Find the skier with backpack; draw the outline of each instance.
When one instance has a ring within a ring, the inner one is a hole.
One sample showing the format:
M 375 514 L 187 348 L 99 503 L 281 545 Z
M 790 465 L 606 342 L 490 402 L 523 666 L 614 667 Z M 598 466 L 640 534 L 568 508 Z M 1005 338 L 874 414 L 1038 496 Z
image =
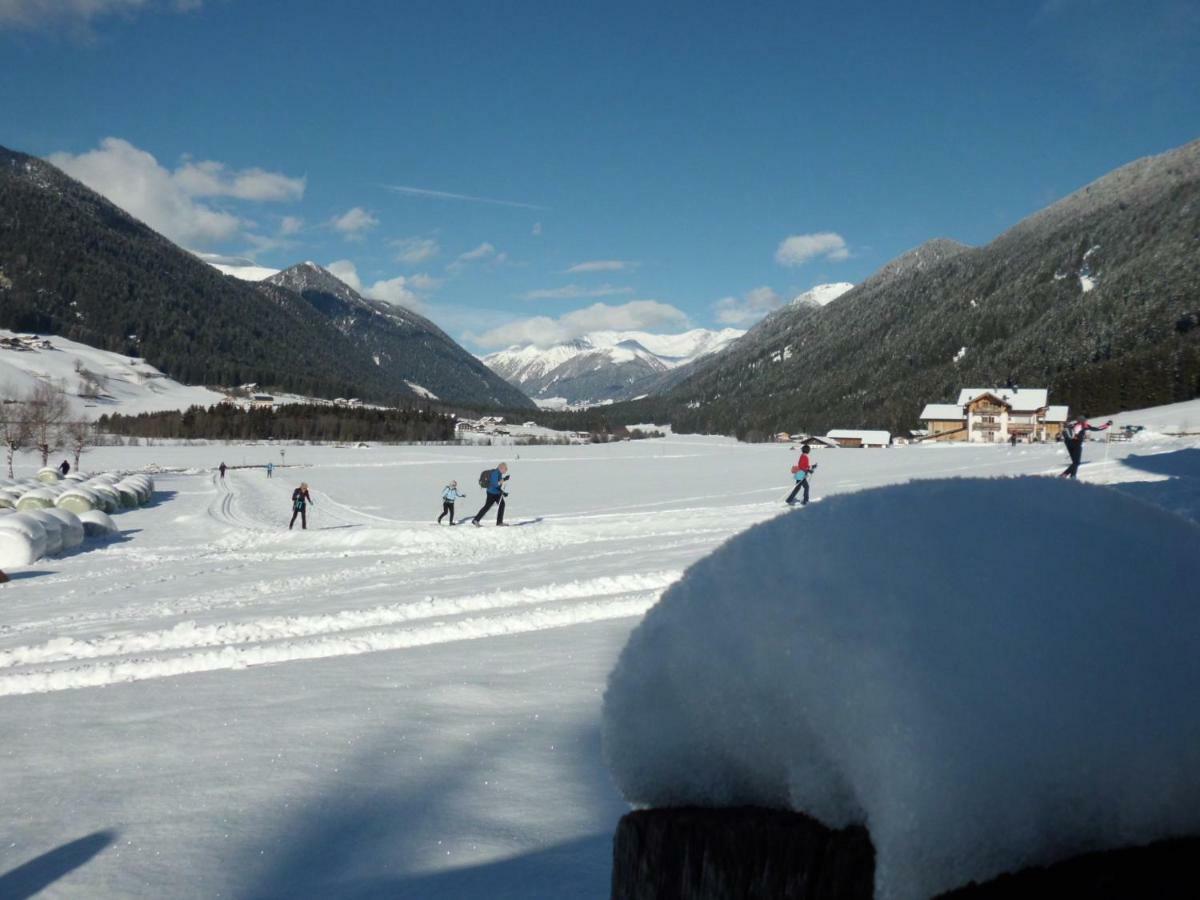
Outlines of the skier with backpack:
M 1065 426 L 1063 440 L 1071 460 L 1067 468 L 1062 472 L 1060 477 L 1075 479 L 1081 462 L 1083 444 L 1087 432 L 1103 432 L 1112 426 L 1112 420 L 1099 427 L 1090 425 L 1086 413 Z
M 808 455 L 811 449 L 809 444 L 804 444 L 801 451 L 801 455 L 796 465 L 791 470 L 796 483 L 793 489 L 785 501 L 789 506 L 794 504 L 797 493 L 803 490 L 803 499 L 800 505 L 806 505 L 809 501 L 809 494 L 810 488 L 809 477 L 816 468 L 816 464 L 811 464 Z
M 444 489 L 442 493 L 443 509 L 437 520 L 437 524 L 441 524 L 442 519 L 449 514 L 449 525 L 455 525 L 454 516 L 455 499 L 460 498 L 465 498 L 466 495 L 459 492 L 457 488 L 457 480 L 452 480 Z
M 505 526 L 503 520 L 507 493 L 503 488 L 504 482 L 508 481 L 508 468 L 506 462 L 501 462 L 497 468 L 480 472 L 479 485 L 486 489 L 486 501 L 484 505 L 472 520 L 472 524 L 477 527 L 481 527 L 481 519 L 490 509 L 494 505 L 498 505 L 496 526 Z
M 302 482 L 299 487 L 293 491 L 292 498 L 293 515 L 289 524 L 289 530 L 292 530 L 295 521 L 298 515 L 302 523 L 302 529 L 306 529 L 307 525 L 306 518 L 306 511 L 307 505 L 313 503 L 313 501 L 309 493 L 309 488 L 306 482 Z

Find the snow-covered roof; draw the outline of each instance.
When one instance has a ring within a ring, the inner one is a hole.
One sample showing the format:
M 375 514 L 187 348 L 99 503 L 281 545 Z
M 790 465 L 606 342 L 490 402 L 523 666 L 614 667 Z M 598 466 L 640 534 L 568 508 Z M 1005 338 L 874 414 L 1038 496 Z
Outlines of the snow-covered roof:
M 966 420 L 962 405 L 952 404 L 938 404 L 932 403 L 925 406 L 920 416 L 921 421 L 938 420 L 952 420 L 959 421 Z
M 990 394 L 1008 403 L 1014 412 L 1033 412 L 1046 406 L 1048 401 L 1048 393 L 1046 389 L 983 387 L 978 388 L 965 388 L 961 390 L 958 399 L 958 405 L 962 406 L 983 395 Z
M 835 429 L 828 432 L 826 437 L 834 440 L 845 439 L 858 439 L 865 443 L 886 445 L 890 442 L 891 436 L 889 432 L 880 430 Z
M 1064 405 L 1048 406 L 1045 416 L 1045 421 L 1050 422 L 1064 422 L 1068 419 L 1069 407 Z

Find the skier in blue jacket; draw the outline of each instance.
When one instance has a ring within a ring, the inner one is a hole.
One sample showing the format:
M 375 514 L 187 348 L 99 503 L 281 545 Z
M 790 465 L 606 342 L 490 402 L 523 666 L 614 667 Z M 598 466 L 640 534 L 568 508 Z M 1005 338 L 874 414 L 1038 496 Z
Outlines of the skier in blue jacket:
M 498 504 L 497 525 L 504 526 L 503 518 L 505 509 L 505 499 L 507 493 L 503 488 L 503 484 L 509 479 L 507 463 L 501 462 L 497 468 L 491 471 L 486 491 L 487 497 L 485 504 L 472 520 L 472 524 L 478 527 L 482 526 L 480 520 L 490 509 L 494 505 Z
M 443 510 L 437 521 L 439 525 L 445 516 L 449 515 L 449 525 L 455 525 L 454 516 L 455 499 L 459 498 L 465 498 L 466 495 L 459 492 L 457 488 L 457 480 L 452 480 L 442 492 Z

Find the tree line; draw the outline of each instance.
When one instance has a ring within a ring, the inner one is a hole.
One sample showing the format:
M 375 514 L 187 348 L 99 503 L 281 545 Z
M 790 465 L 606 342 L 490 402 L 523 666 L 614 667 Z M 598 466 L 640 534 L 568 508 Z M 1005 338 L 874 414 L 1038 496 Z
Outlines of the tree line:
M 66 449 L 74 454 L 74 466 L 78 468 L 82 453 L 96 442 L 96 429 L 92 424 L 73 415 L 65 393 L 61 388 L 45 381 L 37 381 L 30 389 L 22 394 L 6 390 L 0 408 L 0 439 L 4 446 L 8 477 L 12 478 L 14 459 L 18 452 L 32 450 L 39 453 L 43 467 L 48 465 L 50 454 L 61 449 Z
M 427 407 L 407 407 L 396 409 L 382 409 L 366 407 L 340 407 L 317 404 L 286 404 L 275 407 L 243 407 L 231 404 L 217 404 L 206 408 L 196 405 L 182 411 L 165 411 L 135 415 L 109 414 L 101 417 L 97 424 L 101 431 L 116 435 L 168 439 L 251 440 L 302 440 L 344 442 L 377 442 L 388 443 L 450 441 L 455 439 L 454 417 Z

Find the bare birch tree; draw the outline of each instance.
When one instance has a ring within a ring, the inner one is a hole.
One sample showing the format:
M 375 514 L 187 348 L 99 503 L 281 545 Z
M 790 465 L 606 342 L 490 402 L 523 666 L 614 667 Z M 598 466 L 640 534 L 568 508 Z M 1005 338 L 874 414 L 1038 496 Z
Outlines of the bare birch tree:
M 61 446 L 62 427 L 71 411 L 65 393 L 53 384 L 45 381 L 38 381 L 27 396 L 25 403 L 30 442 L 33 448 L 40 453 L 43 467 L 48 465 L 50 453 Z
M 73 465 L 77 472 L 79 469 L 81 455 L 89 448 L 96 445 L 96 430 L 92 423 L 82 420 L 71 420 L 65 424 L 62 431 L 64 445 L 73 453 L 74 459 Z
M 30 442 L 27 411 L 25 403 L 18 399 L 10 388 L 6 387 L 0 393 L 0 440 L 4 445 L 6 463 L 9 479 L 14 477 L 14 458 L 16 453 L 27 448 Z

